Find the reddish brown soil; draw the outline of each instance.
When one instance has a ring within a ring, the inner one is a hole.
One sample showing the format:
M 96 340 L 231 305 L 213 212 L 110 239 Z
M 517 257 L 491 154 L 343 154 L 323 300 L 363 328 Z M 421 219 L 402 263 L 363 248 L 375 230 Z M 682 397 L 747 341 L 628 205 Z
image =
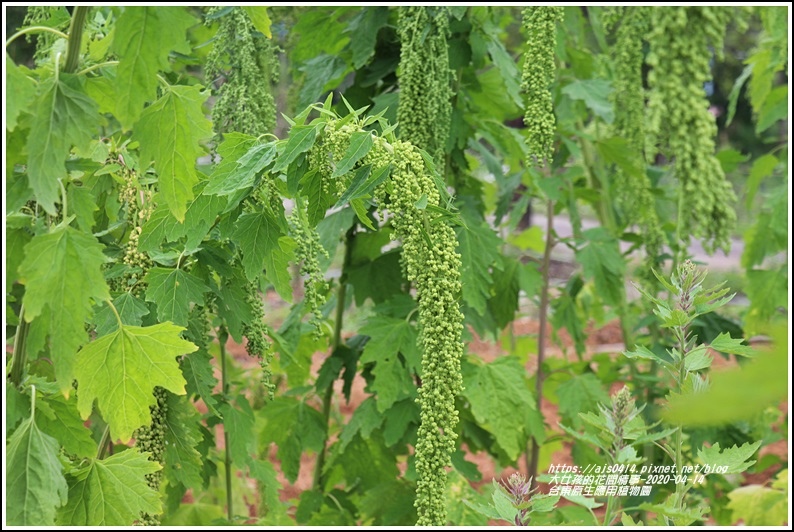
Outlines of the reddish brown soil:
M 305 453 L 302 457 L 299 475 L 295 483 L 291 485 L 281 472 L 275 446 L 271 446 L 269 458 L 274 465 L 283 488 L 280 494 L 281 501 L 296 501 L 302 492 L 311 488 L 316 456 Z M 613 353 L 617 356 L 624 348 L 619 324 L 615 321 L 598 328 L 590 326 L 586 330 L 586 345 L 589 353 Z M 467 451 L 466 459 L 476 464 L 482 475 L 482 480 L 475 487 L 490 483 L 494 478 L 503 479 L 517 471 L 524 472 L 526 465 L 522 460 L 517 469 L 510 467 L 502 469 L 485 452 L 471 453 Z M 347 420 L 357 407 L 368 395 L 364 390 L 363 379 L 357 376 L 353 384 L 349 403 L 344 400 L 341 380 L 335 383 L 335 407 Z M 476 338 L 467 344 L 467 353 L 489 361 L 504 353 L 499 346 Z M 562 348 L 552 343 L 550 337 L 551 328 L 547 327 L 546 355 L 552 357 L 564 356 L 564 352 L 573 353 L 573 342 L 565 329 L 558 333 Z M 226 348 L 241 367 L 253 367 L 258 364 L 247 355 L 243 346 L 236 344 L 230 340 Z M 520 318 L 512 324 L 514 335 L 536 335 L 539 330 L 538 322 L 529 318 Z M 761 472 L 745 474 L 743 484 L 765 484 L 780 470 L 779 464 Z M 761 448 L 760 456 L 770 453 L 780 456 L 785 464 L 788 460 L 788 440 L 785 439 Z M 556 427 L 559 420 L 556 405 L 544 400 L 541 406 L 541 411 L 549 427 Z M 560 450 L 552 455 L 552 464 L 572 464 L 570 441 L 565 441 Z M 311 371 L 315 376 L 328 352 L 319 352 L 314 355 Z M 717 355 L 714 366 L 718 370 L 734 365 Z M 536 371 L 537 361 L 536 356 L 530 356 L 526 368 L 530 375 Z M 781 410 L 783 417 L 788 415 L 787 403 L 781 403 Z M 250 504 L 251 516 L 256 516 L 256 505 Z M 614 393 L 622 384 L 616 383 L 610 392 Z M 218 439 L 218 445 L 222 447 L 222 432 Z M 548 488 L 541 485 L 542 492 Z

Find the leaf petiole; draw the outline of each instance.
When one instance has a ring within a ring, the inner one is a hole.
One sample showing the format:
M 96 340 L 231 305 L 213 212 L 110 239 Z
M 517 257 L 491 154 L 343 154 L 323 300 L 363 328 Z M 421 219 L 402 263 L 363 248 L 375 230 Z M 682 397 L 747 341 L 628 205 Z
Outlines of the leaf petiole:
M 109 297 L 106 301 L 106 302 L 114 314 L 117 320 L 120 329 L 123 328 L 123 324 L 119 314 L 117 310 L 113 304 L 111 299 Z

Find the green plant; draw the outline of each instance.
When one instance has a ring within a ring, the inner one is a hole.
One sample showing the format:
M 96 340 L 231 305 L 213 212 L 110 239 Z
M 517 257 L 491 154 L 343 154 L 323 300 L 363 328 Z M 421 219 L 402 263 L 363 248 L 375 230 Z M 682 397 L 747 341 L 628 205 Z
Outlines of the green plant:
M 8 524 L 25 526 L 232 525 L 402 526 L 412 524 L 482 526 L 491 518 L 540 525 L 648 522 L 648 512 L 680 524 L 707 516 L 724 525 L 747 508 L 721 495 L 740 488 L 740 477 L 716 475 L 694 486 L 655 485 L 650 494 L 582 497 L 531 491 L 560 451 L 578 465 L 689 467 L 689 462 L 741 471 L 758 446 L 784 438 L 778 406 L 785 383 L 779 377 L 787 355 L 777 322 L 786 322 L 785 270 L 786 152 L 780 133 L 785 106 L 785 10 L 758 7 L 741 42 L 752 46 L 743 75 L 728 102 L 735 123 L 757 135 L 726 150 L 704 110 L 703 87 L 687 84 L 685 94 L 669 90 L 680 71 L 708 80 L 708 43 L 735 46 L 737 25 L 723 26 L 735 8 L 273 6 L 267 7 L 9 6 L 6 67 L 5 230 L 7 373 L 5 393 Z M 699 278 L 676 273 L 679 295 L 632 301 L 624 285 L 639 278 L 646 294 L 655 296 L 660 282 L 649 272 L 682 265 L 689 214 L 677 216 L 680 198 L 710 205 L 692 216 L 717 216 L 718 226 L 702 233 L 713 246 L 730 233 L 727 198 L 691 195 L 688 161 L 718 177 L 730 173 L 753 221 L 747 230 L 741 276 L 751 307 L 686 312 L 680 293 L 699 291 Z M 740 336 L 770 333 L 775 347 L 739 369 L 708 376 L 714 386 L 702 393 L 706 345 L 736 351 Z M 617 319 L 626 345 L 641 344 L 634 359 L 593 351 L 594 329 Z M 711 136 L 694 141 L 642 117 L 667 118 L 661 104 Z M 526 476 L 482 488 L 484 459 L 497 469 L 526 463 Z M 708 27 L 708 37 L 662 33 L 683 15 Z M 732 406 L 715 421 L 707 414 L 715 402 Z M 758 471 L 785 461 L 768 455 L 753 466 Z M 559 426 L 543 420 L 549 405 L 559 413 Z M 545 222 L 536 226 L 529 213 L 538 203 Z M 561 217 L 570 220 L 571 234 L 555 230 Z M 606 391 L 624 383 L 630 389 L 610 397 Z M 780 482 L 763 499 L 780 500 Z
M 709 350 L 746 357 L 755 355 L 753 349 L 743 344 L 743 339 L 735 339 L 726 333 L 721 334 L 708 344 L 698 342 L 698 338 L 690 330 L 693 320 L 699 316 L 724 306 L 733 296 L 726 296 L 728 288 L 706 288 L 702 285 L 707 273 L 699 270 L 691 261 L 685 261 L 680 265 L 669 281 L 658 275 L 658 280 L 673 297 L 673 301 L 663 300 L 641 289 L 642 295 L 655 304 L 654 312 L 659 319 L 661 327 L 671 331 L 675 341 L 673 347 L 667 350 L 664 356 L 641 346 L 636 346 L 634 350 L 623 352 L 626 357 L 652 360 L 657 363 L 667 372 L 674 382 L 674 388 L 667 401 L 677 401 L 679 397 L 696 395 L 707 390 L 709 386 L 708 380 L 702 373 L 711 366 L 712 358 Z M 701 519 L 707 509 L 687 505 L 685 499 L 688 492 L 697 486 L 697 477 L 688 477 L 685 457 L 686 449 L 684 428 L 678 425 L 671 441 L 661 444 L 663 450 L 672 461 L 675 468 L 675 490 L 664 504 L 643 507 L 659 511 L 658 523 L 686 525 Z M 702 447 L 696 454 L 709 470 L 724 473 L 740 473 L 755 463 L 748 459 L 760 448 L 761 441 L 721 450 L 718 442 L 710 448 Z

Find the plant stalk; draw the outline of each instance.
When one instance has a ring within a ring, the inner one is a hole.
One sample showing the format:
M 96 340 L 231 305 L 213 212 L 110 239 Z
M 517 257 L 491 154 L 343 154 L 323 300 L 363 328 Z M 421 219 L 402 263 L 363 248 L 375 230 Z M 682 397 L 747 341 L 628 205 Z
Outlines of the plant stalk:
M 547 216 L 546 239 L 543 261 L 543 285 L 541 295 L 539 314 L 538 350 L 535 390 L 538 411 L 542 412 L 544 375 L 542 370 L 545 357 L 546 329 L 549 300 L 550 272 L 551 252 L 555 242 L 553 232 L 554 202 L 550 199 L 547 203 Z M 529 462 L 527 466 L 528 475 L 531 483 L 530 490 L 537 489 L 537 476 L 539 464 L 539 456 L 540 444 L 533 436 L 531 442 L 531 448 L 529 454 Z
M 332 345 L 332 353 L 342 345 L 342 331 L 345 306 L 347 283 L 347 273 L 352 257 L 353 241 L 355 237 L 355 224 L 347 232 L 345 238 L 345 251 L 342 270 L 339 280 L 339 287 L 337 293 L 337 302 L 335 310 L 335 318 Z M 322 489 L 323 471 L 328 445 L 327 436 L 322 449 L 318 455 L 313 478 L 313 490 Z M 330 413 L 333 396 L 334 380 L 328 386 L 323 396 L 322 407 L 322 414 L 327 435 L 330 421 Z
M 105 458 L 108 453 L 108 449 L 110 445 L 110 430 L 109 425 L 106 425 L 97 448 L 97 460 L 101 460 Z
M 224 460 L 226 493 L 227 513 L 227 519 L 231 524 L 233 517 L 232 486 L 232 462 L 230 448 L 230 436 L 224 421 L 224 428 L 223 432 L 224 436 L 225 454 Z M 227 356 L 225 345 L 228 338 L 228 333 L 224 325 L 220 325 L 218 337 L 220 348 L 222 387 L 225 402 L 228 401 L 229 384 L 228 379 Z
M 681 358 L 679 362 L 679 368 L 677 388 L 677 393 L 681 394 L 686 377 L 685 361 L 687 345 L 687 338 L 688 326 L 685 326 L 678 330 L 679 350 Z M 681 470 L 683 458 L 683 427 L 678 425 L 675 438 L 675 452 L 676 460 L 675 467 L 676 475 L 681 475 Z M 676 481 L 676 507 L 682 511 L 683 507 L 684 484 Z
M 19 320 L 19 324 L 14 338 L 13 359 L 10 374 L 10 382 L 18 388 L 21 384 L 26 362 L 26 343 L 30 325 L 24 318 L 24 304 L 20 307 Z
M 76 6 L 72 15 L 70 26 L 66 60 L 63 68 L 63 72 L 68 73 L 73 73 L 77 68 L 79 61 L 82 35 L 90 6 Z

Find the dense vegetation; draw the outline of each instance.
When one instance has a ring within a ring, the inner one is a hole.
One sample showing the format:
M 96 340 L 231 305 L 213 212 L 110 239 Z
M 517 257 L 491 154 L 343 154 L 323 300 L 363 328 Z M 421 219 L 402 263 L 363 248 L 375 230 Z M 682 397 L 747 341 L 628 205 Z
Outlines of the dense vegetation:
M 49 7 L 7 8 L 6 19 L 17 23 L 6 43 L 5 167 L 6 521 L 8 525 L 484 525 L 499 520 L 532 525 L 730 524 L 781 525 L 788 519 L 788 462 L 764 448 L 787 437 L 788 421 L 778 408 L 788 389 L 788 44 L 787 7 L 158 7 Z M 712 256 L 742 245 L 741 268 L 725 286 L 692 258 L 696 245 Z M 625 349 L 594 350 L 588 334 L 615 323 Z M 484 461 L 521 472 L 491 484 L 478 467 Z M 519 335 L 514 322 L 528 316 L 538 332 Z M 748 485 L 742 474 L 763 472 L 770 481 Z M 482 356 L 473 345 L 491 343 L 499 356 Z M 283 497 L 287 483 L 302 486 L 295 498 Z M 730 369 L 710 372 L 714 359 L 729 361 Z M 569 222 L 570 234 L 555 228 L 555 219 Z M 232 353 L 241 344 L 250 359 Z

